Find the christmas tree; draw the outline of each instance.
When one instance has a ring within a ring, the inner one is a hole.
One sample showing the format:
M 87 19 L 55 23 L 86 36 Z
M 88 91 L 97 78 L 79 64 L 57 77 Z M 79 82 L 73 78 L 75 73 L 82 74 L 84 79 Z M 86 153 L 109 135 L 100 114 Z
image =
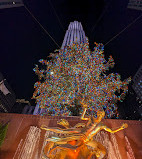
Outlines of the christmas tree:
M 4 124 L 1 124 L 0 122 L 0 147 L 1 147 L 3 143 L 6 136 L 6 135 L 8 128 L 8 123 Z
M 75 42 L 71 45 L 67 46 L 63 49 L 58 50 L 58 53 L 50 53 L 51 60 L 45 59 L 47 60 L 42 59 L 38 61 L 46 68 L 41 70 L 37 64 L 33 71 L 38 75 L 39 81 L 34 84 L 35 90 L 33 94 L 33 99 L 36 99 L 36 102 L 39 104 L 40 108 L 47 108 L 45 114 L 50 115 L 78 115 L 77 111 L 81 113 L 82 109 L 79 103 L 83 100 L 88 106 L 87 113 L 91 115 L 96 115 L 97 110 L 104 110 L 108 119 L 115 115 L 118 116 L 116 103 L 123 100 L 126 93 L 128 89 L 128 85 L 131 80 L 130 77 L 122 82 L 119 73 L 112 73 L 108 74 L 105 72 L 114 66 L 114 61 L 111 55 L 106 62 L 104 55 L 104 48 L 103 44 L 99 43 L 100 44 L 94 43 L 96 44 L 92 52 L 89 48 L 89 43 L 88 41 L 85 43 L 81 43 Z

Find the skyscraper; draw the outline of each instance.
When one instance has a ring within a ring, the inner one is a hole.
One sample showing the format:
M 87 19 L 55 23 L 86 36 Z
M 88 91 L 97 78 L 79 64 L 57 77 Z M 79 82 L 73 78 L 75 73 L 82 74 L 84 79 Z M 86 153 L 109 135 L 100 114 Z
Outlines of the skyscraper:
M 0 0 L 0 9 L 11 8 L 15 7 L 19 7 L 24 6 L 23 2 L 21 1 L 23 0 Z
M 71 44 L 75 41 L 77 41 L 78 43 L 82 42 L 86 42 L 87 38 L 86 39 L 85 33 L 82 26 L 81 22 L 75 21 L 74 22 L 70 22 L 68 29 L 66 32 L 62 45 L 61 49 L 62 47 L 62 50 L 65 46 L 69 45 L 73 45 Z
M 10 86 L 6 80 L 3 76 L 1 72 L 0 74 L 0 113 L 8 113 L 10 112 L 12 108 L 15 103 L 15 94 L 12 90 Z
M 133 85 L 132 86 L 134 90 L 137 95 L 137 96 L 140 100 L 141 102 L 142 100 L 142 64 L 140 67 L 133 78 Z
M 138 103 L 138 108 L 137 108 L 139 113 L 141 117 L 142 120 L 142 64 L 140 67 L 133 78 L 133 83 L 132 87 L 136 94 L 136 99 Z
M 142 64 L 132 79 L 132 81 L 129 86 L 128 93 L 123 103 L 119 103 L 120 117 L 124 119 L 126 119 L 141 120 L 142 118 Z
M 130 9 L 142 10 L 142 0 L 129 0 L 128 7 Z

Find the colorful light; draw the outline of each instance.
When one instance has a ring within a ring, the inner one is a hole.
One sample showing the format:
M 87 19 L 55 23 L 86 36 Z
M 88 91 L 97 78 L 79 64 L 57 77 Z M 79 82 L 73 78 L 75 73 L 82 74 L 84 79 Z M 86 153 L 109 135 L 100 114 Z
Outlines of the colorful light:
M 116 114 L 117 116 L 117 110 L 116 101 L 122 101 L 128 89 L 128 85 L 131 80 L 131 77 L 123 81 L 119 80 L 122 79 L 118 73 L 112 73 L 107 75 L 105 72 L 114 66 L 114 61 L 111 55 L 107 61 L 105 60 L 104 55 L 104 48 L 103 44 L 99 43 L 99 44 L 95 43 L 94 51 L 90 51 L 88 40 L 87 43 L 83 43 L 79 44 L 75 41 L 71 46 L 67 46 L 65 49 L 60 49 L 58 53 L 53 54 L 52 60 L 48 61 L 42 59 L 38 61 L 42 64 L 46 66 L 46 69 L 39 69 L 38 64 L 34 69 L 35 73 L 39 76 L 39 82 L 36 82 L 34 86 L 35 90 L 33 94 L 33 98 L 34 98 L 41 108 L 47 108 L 47 112 L 44 114 L 57 115 L 71 115 L 71 111 L 70 111 L 68 106 L 75 107 L 75 99 L 78 105 L 84 98 L 84 102 L 88 105 L 88 115 L 95 115 L 98 110 L 104 109 L 107 117 L 109 118 Z M 117 90 L 119 93 L 120 89 L 122 93 L 116 94 Z

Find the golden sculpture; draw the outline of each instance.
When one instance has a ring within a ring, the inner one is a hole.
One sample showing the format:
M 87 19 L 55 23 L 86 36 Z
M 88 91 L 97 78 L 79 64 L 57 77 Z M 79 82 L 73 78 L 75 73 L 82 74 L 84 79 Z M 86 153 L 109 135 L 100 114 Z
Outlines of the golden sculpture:
M 81 116 L 81 120 L 88 120 L 87 124 L 83 123 L 79 123 L 74 126 L 75 127 L 70 127 L 70 126 L 67 120 L 63 119 L 62 119 L 56 123 L 65 127 L 65 129 L 57 128 L 48 128 L 45 126 L 41 126 L 41 129 L 45 129 L 44 130 L 62 134 L 62 136 L 60 137 L 52 137 L 47 139 L 48 143 L 47 144 L 44 148 L 44 155 L 47 157 L 51 159 L 89 159 L 93 156 L 94 156 L 98 159 L 103 158 L 106 154 L 106 150 L 104 146 L 100 143 L 94 140 L 93 138 L 99 131 L 104 130 L 108 132 L 113 133 L 117 132 L 123 129 L 128 127 L 129 126 L 125 123 L 120 127 L 115 129 L 111 129 L 105 125 L 101 122 L 102 118 L 106 115 L 104 111 L 98 111 L 97 114 L 97 118 L 92 117 L 92 116 L 88 118 L 84 118 L 87 109 L 87 105 L 82 102 L 81 103 L 84 108 L 83 112 Z M 61 151 L 56 151 L 59 150 Z

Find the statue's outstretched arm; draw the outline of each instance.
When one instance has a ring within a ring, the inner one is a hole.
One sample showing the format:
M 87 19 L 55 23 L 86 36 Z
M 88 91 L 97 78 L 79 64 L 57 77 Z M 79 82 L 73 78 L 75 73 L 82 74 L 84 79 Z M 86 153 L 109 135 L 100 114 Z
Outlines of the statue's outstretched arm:
M 50 131 L 58 133 L 63 133 L 64 130 L 59 128 L 48 128 L 44 126 L 41 126 L 40 128 L 47 131 Z
M 106 126 L 105 125 L 103 129 L 108 132 L 113 133 L 115 133 L 128 127 L 128 124 L 127 123 L 123 123 L 121 127 L 118 128 L 113 130 L 109 128 Z
M 104 130 L 111 133 L 114 133 L 124 129 L 128 127 L 129 126 L 125 123 L 123 124 L 121 124 L 123 125 L 119 128 L 113 130 L 105 125 L 99 124 L 101 125 L 99 125 L 89 134 L 87 138 L 89 139 L 93 138 L 93 136 L 97 134 L 99 131 Z
M 48 128 L 44 126 L 42 126 L 39 128 L 46 130 L 47 131 L 51 131 L 56 133 L 67 134 L 74 133 L 78 133 L 78 131 L 74 130 L 70 130 L 58 128 Z

